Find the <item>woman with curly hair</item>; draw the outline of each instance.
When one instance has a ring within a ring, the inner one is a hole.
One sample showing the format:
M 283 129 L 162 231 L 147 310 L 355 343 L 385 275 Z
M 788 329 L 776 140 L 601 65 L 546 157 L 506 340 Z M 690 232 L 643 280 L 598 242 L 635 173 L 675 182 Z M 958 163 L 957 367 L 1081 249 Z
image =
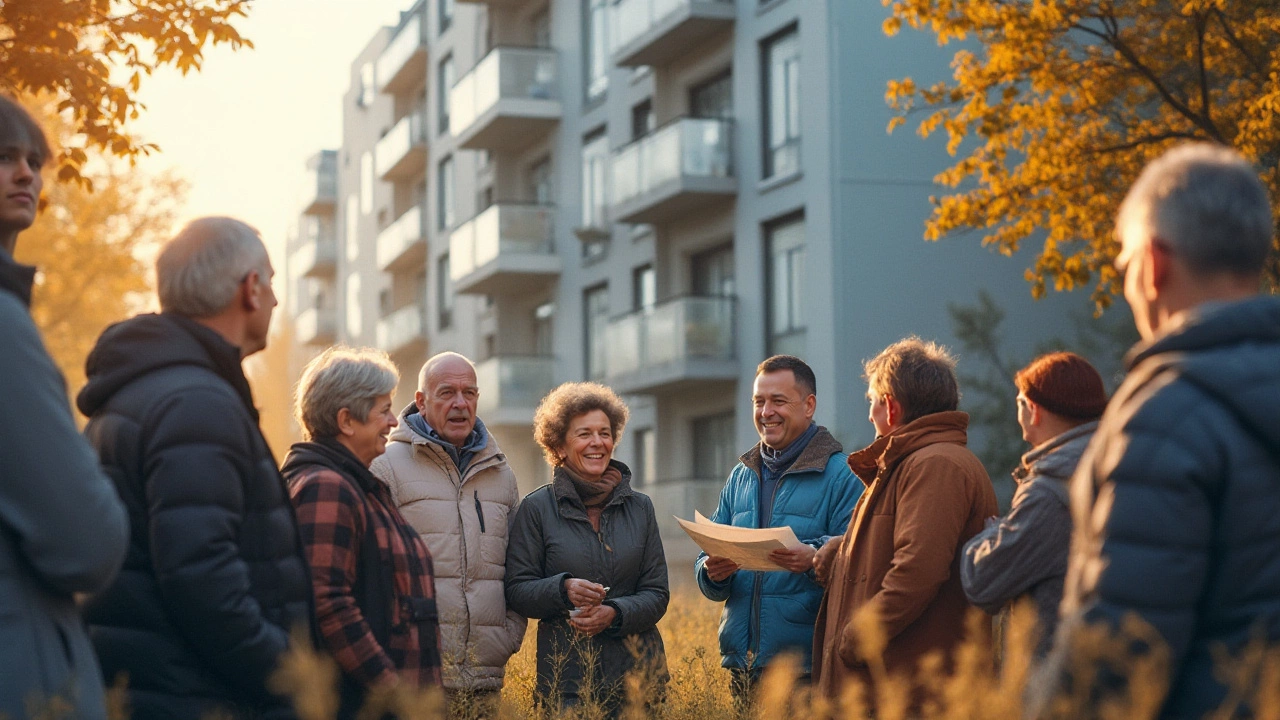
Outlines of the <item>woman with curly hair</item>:
M 524 616 L 538 619 L 536 695 L 540 703 L 567 706 L 591 702 L 602 706 L 610 717 L 616 716 L 624 701 L 623 680 L 634 669 L 660 685 L 667 679 L 665 653 L 657 622 L 665 613 L 669 598 L 667 570 L 652 501 L 630 487 L 631 470 L 611 456 L 628 418 L 628 408 L 612 390 L 597 383 L 564 383 L 543 398 L 534 416 L 534 434 L 553 470 L 553 482 L 530 493 L 519 507 L 510 530 L 505 579 L 508 606 Z

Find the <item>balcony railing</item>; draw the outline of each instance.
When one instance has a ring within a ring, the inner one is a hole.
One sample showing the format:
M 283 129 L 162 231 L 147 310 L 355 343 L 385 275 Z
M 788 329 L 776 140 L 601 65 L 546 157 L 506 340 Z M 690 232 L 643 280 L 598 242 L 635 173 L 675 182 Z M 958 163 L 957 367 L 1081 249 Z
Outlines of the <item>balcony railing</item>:
M 532 423 L 533 412 L 539 402 L 553 388 L 554 370 L 554 358 L 543 356 L 497 356 L 476 364 L 477 383 L 481 390 L 477 411 L 488 425 L 523 425 Z
M 636 487 L 651 499 L 658 522 L 659 531 L 665 543 L 688 545 L 689 560 L 699 552 L 672 516 L 692 521 L 695 509 L 709 518 L 717 508 L 720 493 L 724 486 L 724 478 L 697 479 L 661 480 Z
M 658 223 L 673 219 L 716 196 L 724 198 L 735 196 L 737 187 L 734 175 L 733 148 L 733 125 L 731 121 L 718 119 L 681 118 L 619 149 L 612 158 L 614 205 L 613 216 L 616 221 L 628 223 Z
M 389 353 L 393 353 L 417 347 L 425 343 L 425 311 L 420 304 L 415 303 L 396 310 L 378 321 L 376 329 L 377 346 Z
M 330 214 L 334 211 L 337 195 L 337 178 L 336 153 L 330 150 L 326 150 L 313 157 L 308 163 L 308 189 L 309 195 L 304 206 L 303 213 L 317 215 Z
M 425 258 L 427 232 L 425 225 L 425 214 L 421 205 L 415 205 L 394 222 L 379 233 L 376 242 L 376 258 L 379 269 L 385 271 L 392 271 L 415 265 L 422 265 Z
M 334 274 L 336 267 L 336 238 L 334 232 L 331 228 L 318 231 L 316 235 L 302 242 L 294 252 L 291 261 L 295 274 L 306 277 L 328 277 Z
M 680 386 L 687 382 L 711 380 L 734 380 L 737 374 L 734 337 L 735 299 L 727 297 L 685 297 L 672 300 L 613 319 L 606 326 L 607 376 L 611 385 L 623 392 L 655 392 Z
M 421 177 L 425 169 L 427 154 L 427 129 L 424 112 L 416 111 L 404 117 L 384 136 L 375 145 L 375 170 L 378 177 L 384 181 L 388 181 Z
M 334 342 L 336 321 L 333 309 L 323 310 L 312 306 L 299 314 L 295 321 L 295 330 L 298 342 L 305 344 L 315 344 L 319 345 L 328 344 Z
M 660 64 L 678 55 L 682 49 L 695 46 L 709 36 L 732 24 L 735 17 L 734 0 L 620 0 L 613 8 L 613 27 L 618 30 L 613 55 L 616 64 L 622 66 L 635 66 Z
M 450 236 L 450 262 L 451 278 L 456 292 L 478 294 L 515 294 L 527 292 L 555 278 L 560 272 L 560 261 L 553 249 L 554 208 L 546 205 L 504 204 L 491 206 L 456 229 Z
M 450 92 L 450 130 L 460 146 L 469 149 L 502 149 L 522 146 L 531 142 L 558 121 L 561 111 L 556 52 L 550 49 L 499 47 L 489 52 L 477 65 L 454 85 Z
M 411 16 L 400 29 L 378 58 L 375 66 L 376 80 L 380 93 L 395 93 L 407 89 L 424 78 L 426 74 L 426 39 L 422 13 L 418 12 Z

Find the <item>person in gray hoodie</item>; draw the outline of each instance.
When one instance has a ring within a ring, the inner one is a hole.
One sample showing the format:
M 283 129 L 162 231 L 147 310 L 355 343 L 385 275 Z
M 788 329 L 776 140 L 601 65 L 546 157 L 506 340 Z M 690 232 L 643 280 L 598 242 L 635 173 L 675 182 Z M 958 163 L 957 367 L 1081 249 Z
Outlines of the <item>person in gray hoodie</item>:
M 1034 603 L 1038 616 L 1037 658 L 1043 658 L 1051 647 L 1064 587 L 1072 529 L 1068 483 L 1095 431 L 1108 401 L 1101 376 L 1086 359 L 1070 352 L 1055 352 L 1037 358 L 1016 374 L 1018 420 L 1024 439 L 1033 446 L 1013 474 L 1017 486 L 1008 515 L 989 519 L 985 528 L 965 545 L 960 566 L 962 585 L 970 602 L 991 614 L 999 613 L 1024 597 Z
M 4 402 L 0 407 L 0 716 L 18 720 L 32 716 L 74 717 L 91 720 L 107 717 L 101 673 L 75 601 L 75 594 L 97 591 L 113 579 L 125 556 L 129 528 L 124 508 L 88 443 L 78 432 L 71 416 L 63 377 L 46 350 L 29 312 L 35 269 L 14 261 L 17 236 L 34 222 L 42 184 L 41 169 L 51 152 L 42 130 L 19 104 L 0 94 L 0 338 L 0 376 L 4 383 Z

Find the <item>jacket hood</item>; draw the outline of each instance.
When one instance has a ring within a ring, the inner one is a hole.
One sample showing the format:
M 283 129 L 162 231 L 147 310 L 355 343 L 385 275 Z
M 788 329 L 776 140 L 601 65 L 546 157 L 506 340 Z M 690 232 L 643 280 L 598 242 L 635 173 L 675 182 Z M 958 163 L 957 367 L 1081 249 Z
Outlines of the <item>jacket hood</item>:
M 388 441 L 405 443 L 420 451 L 438 453 L 442 459 L 448 458 L 448 453 L 436 440 L 422 436 L 409 426 L 408 419 L 411 415 L 418 415 L 419 411 L 414 403 L 410 403 L 399 415 L 400 423 L 388 434 Z M 492 433 L 488 431 L 481 420 L 477 417 L 475 426 L 482 429 L 485 437 L 485 445 L 475 450 L 467 466 L 468 471 L 480 466 L 481 463 L 503 453 Z
M 109 326 L 102 334 L 88 357 L 86 365 L 87 384 L 77 396 L 77 407 L 88 417 L 104 406 L 114 394 L 139 377 L 166 368 L 186 365 L 209 369 L 231 384 L 256 421 L 257 417 L 248 383 L 241 368 L 239 350 L 214 331 L 187 318 L 168 313 L 158 314 L 144 314 Z
M 842 446 L 825 427 L 819 425 L 816 433 L 785 474 L 806 471 L 824 471 L 831 454 L 844 452 Z M 743 465 L 758 475 L 762 473 L 762 458 L 759 442 L 738 458 Z
M 1075 427 L 1053 438 L 1023 455 L 1021 466 L 1014 471 L 1013 476 L 1016 481 L 1021 482 L 1029 477 L 1036 476 L 1052 479 L 1064 485 L 1071 477 L 1098 426 L 1098 421 L 1092 421 Z
M 291 486 L 297 481 L 303 468 L 318 466 L 331 470 L 355 479 L 366 492 L 371 492 L 377 486 L 378 482 L 366 467 L 362 465 L 353 453 L 340 443 L 332 439 L 321 439 L 313 441 L 296 443 L 292 446 L 281 467 L 281 474 L 286 477 Z
M 1179 366 L 1181 378 L 1195 384 L 1231 411 L 1243 426 L 1274 452 L 1280 452 L 1280 425 L 1275 422 L 1276 408 L 1280 406 L 1280 297 L 1261 296 L 1241 301 L 1214 306 L 1195 313 L 1177 329 L 1133 350 L 1129 359 L 1131 371 L 1146 360 Z
M 848 461 L 850 469 L 869 486 L 880 472 L 891 473 L 902 460 L 919 449 L 938 443 L 951 443 L 963 446 L 967 444 L 967 434 L 968 414 L 960 411 L 946 411 L 923 416 L 874 441 L 871 445 L 850 455 Z

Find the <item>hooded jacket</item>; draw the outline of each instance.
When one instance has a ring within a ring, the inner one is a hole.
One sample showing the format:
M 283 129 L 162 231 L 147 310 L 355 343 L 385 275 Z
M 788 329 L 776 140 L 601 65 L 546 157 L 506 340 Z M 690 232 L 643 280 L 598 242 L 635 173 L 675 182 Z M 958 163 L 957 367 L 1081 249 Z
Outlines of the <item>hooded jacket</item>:
M 87 362 L 88 383 L 76 400 L 90 421 L 85 431 L 128 510 L 131 529 L 127 557 L 117 580 L 91 600 L 86 612 L 95 647 L 108 681 L 127 672 L 133 718 L 192 718 L 220 709 L 238 716 L 293 717 L 290 702 L 266 689 L 268 680 L 288 646 L 290 630 L 311 628 L 311 591 L 307 567 L 285 485 L 259 427 L 248 384 L 240 368 L 240 351 L 212 330 L 186 318 L 165 313 L 141 315 L 109 327 L 99 339 Z
M 443 447 L 412 430 L 407 419 L 419 411 L 412 404 L 401 413 L 402 423 L 391 432 L 386 452 L 371 464 L 370 471 L 388 486 L 395 505 L 428 545 L 434 564 L 446 689 L 496 690 L 502 687 L 505 664 L 521 645 L 527 625 L 525 618 L 507 608 L 503 587 L 509 524 L 519 502 L 517 481 L 494 437 L 487 433 L 487 444 L 474 453 L 463 474 Z
M 706 553 L 700 554 L 695 564 L 695 577 L 705 598 L 725 604 L 719 629 L 719 641 L 723 667 L 756 671 L 762 670 L 774 656 L 787 650 L 802 655 L 804 671 L 809 670 L 814 624 L 823 592 L 810 573 L 739 571 L 719 583 L 711 580 L 705 569 Z M 800 541 L 820 546 L 827 537 L 843 535 L 863 486 L 851 473 L 841 446 L 826 429 L 822 427 L 777 482 L 769 527 L 790 526 Z M 721 493 L 719 503 L 710 519 L 714 522 L 752 528 L 759 527 L 760 510 L 761 454 L 759 443 L 741 456 Z
M 1232 303 L 1214 303 L 1189 313 L 1182 324 L 1135 348 L 1127 359 L 1128 376 L 1116 393 L 1070 487 L 1075 534 L 1064 596 L 1062 625 L 1047 670 L 1056 679 L 1074 662 L 1071 641 L 1087 622 L 1117 627 L 1126 614 L 1135 613 L 1158 632 L 1170 651 L 1170 690 L 1159 716 L 1166 718 L 1199 718 L 1220 705 L 1227 691 L 1214 674 L 1216 647 L 1236 657 L 1255 635 L 1273 645 L 1280 641 L 1280 297 L 1259 297 Z
M 538 619 L 536 696 L 542 701 L 570 705 L 582 700 L 583 681 L 592 652 L 596 653 L 595 678 L 596 698 L 615 714 L 624 697 L 623 677 L 638 664 L 662 685 L 668 676 L 664 647 L 657 624 L 666 612 L 669 600 L 667 566 L 652 501 L 630 487 L 631 471 L 614 459 L 610 463 L 623 477 L 602 509 L 597 533 L 570 478 L 557 467 L 553 482 L 530 493 L 521 504 L 512 523 L 506 566 L 506 596 L 509 607 L 526 617 Z M 609 587 L 604 603 L 618 610 L 613 626 L 587 639 L 568 623 L 571 607 L 563 586 L 566 578 L 581 578 Z M 633 642 L 640 655 L 638 660 L 631 650 Z
M 27 700 L 35 701 L 38 716 L 54 698 L 70 703 L 76 717 L 95 720 L 106 717 L 101 673 L 72 594 L 98 591 L 111 580 L 123 560 L 128 536 L 128 522 L 124 508 L 90 448 L 73 424 L 62 376 L 47 353 L 27 309 L 34 269 L 17 264 L 0 248 L 0 376 L 4 383 L 4 401 L 0 410 L 0 714 L 17 720 L 27 717 Z
M 963 586 L 969 601 L 992 615 L 1001 612 L 1013 602 L 1025 597 L 1034 603 L 1038 618 L 1037 656 L 1042 658 L 1048 652 L 1057 624 L 1067 563 L 1072 526 L 1068 498 L 1068 483 L 1098 426 L 1095 421 L 1077 426 L 1045 442 L 1023 456 L 1021 466 L 1013 473 L 1017 486 L 1010 511 L 1004 518 L 989 520 L 985 528 L 965 545 L 960 569 Z
M 868 486 L 853 512 L 853 519 L 834 556 L 814 635 L 814 678 L 821 694 L 838 699 L 854 677 L 869 685 L 871 675 L 857 657 L 849 622 L 860 608 L 874 603 L 888 641 L 882 658 L 889 673 L 914 677 L 919 661 L 930 652 L 942 652 L 943 671 L 950 671 L 951 650 L 964 639 L 965 615 L 970 607 L 961 588 L 959 565 L 961 547 L 998 511 L 993 487 L 981 462 L 966 448 L 968 415 L 959 411 L 927 414 L 880 438 L 849 457 L 849 467 Z

